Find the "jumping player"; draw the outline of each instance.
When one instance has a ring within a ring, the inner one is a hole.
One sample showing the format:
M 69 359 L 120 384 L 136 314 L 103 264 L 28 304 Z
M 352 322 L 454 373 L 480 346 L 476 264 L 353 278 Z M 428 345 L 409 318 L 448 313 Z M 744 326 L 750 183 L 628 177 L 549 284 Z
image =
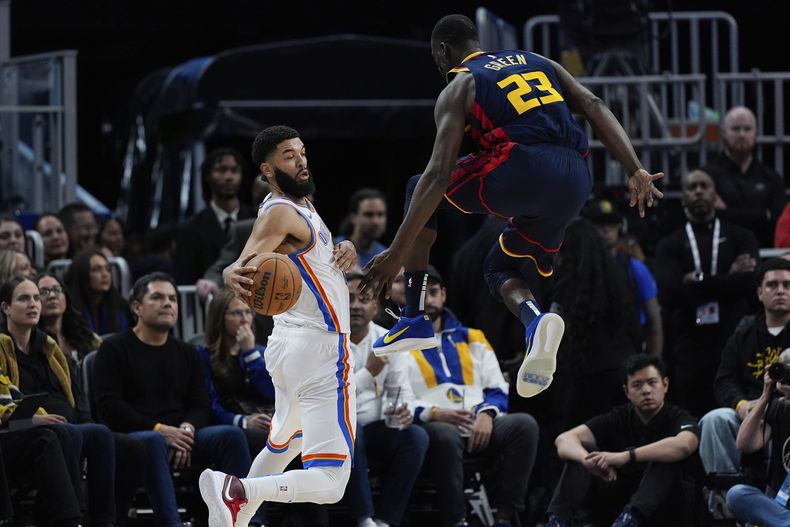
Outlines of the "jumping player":
M 262 203 L 252 232 L 238 260 L 223 271 L 224 282 L 239 295 L 249 296 L 252 280 L 243 275 L 256 271 L 256 255 L 272 251 L 288 255 L 300 270 L 303 286 L 297 303 L 285 313 L 274 316 L 274 328 L 267 345 L 266 365 L 275 386 L 275 409 L 266 446 L 253 462 L 248 478 L 242 479 L 207 469 L 200 476 L 200 491 L 209 508 L 210 527 L 247 527 L 249 520 L 263 501 L 335 503 L 343 496 L 350 472 L 356 421 L 355 393 L 350 381 L 353 364 L 348 348 L 349 318 L 349 295 L 343 273 L 356 266 L 357 256 L 353 244 L 346 241 L 334 246 L 331 234 L 307 197 L 315 191 L 312 176 L 308 170 L 305 149 L 297 131 L 285 126 L 274 126 L 260 132 L 253 143 L 252 158 L 272 188 Z M 282 471 L 300 452 L 304 470 Z
M 526 327 L 526 354 L 517 379 L 517 392 L 527 398 L 548 388 L 556 367 L 556 354 L 565 326 L 558 314 L 541 313 L 533 293 L 542 277 L 551 276 L 553 255 L 559 250 L 567 223 L 576 216 L 591 192 L 592 181 L 585 159 L 588 148 L 586 136 L 571 113 L 581 113 L 591 124 L 594 132 L 630 175 L 631 206 L 638 205 L 640 217 L 655 198 L 664 196 L 652 183 L 664 174 L 650 174 L 642 167 L 626 133 L 604 103 L 555 62 L 525 50 L 482 52 L 476 27 L 471 20 L 458 14 L 443 17 L 432 30 L 431 45 L 433 58 L 449 85 L 440 94 L 434 109 L 437 131 L 432 154 L 424 173 L 410 179 L 407 189 L 405 217 L 389 249 L 377 256 L 367 267 L 361 290 L 374 295 L 390 283 L 404 265 L 407 303 L 399 322 L 373 345 L 378 355 L 437 346 L 432 327 L 424 307 L 429 251 L 436 238 L 436 207 L 460 209 L 464 213 L 488 214 L 508 219 L 506 227 L 486 257 L 484 271 L 491 293 L 502 300 Z M 477 141 L 481 151 L 456 160 L 467 124 L 472 137 Z

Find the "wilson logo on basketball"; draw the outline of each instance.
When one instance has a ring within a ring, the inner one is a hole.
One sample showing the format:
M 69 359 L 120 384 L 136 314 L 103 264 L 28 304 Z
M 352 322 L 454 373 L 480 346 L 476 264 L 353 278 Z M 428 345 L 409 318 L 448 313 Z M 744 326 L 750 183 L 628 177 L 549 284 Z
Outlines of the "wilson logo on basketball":
M 272 273 L 266 271 L 261 278 L 259 286 L 254 290 L 253 301 L 253 305 L 255 309 L 264 309 L 264 298 L 266 294 L 266 288 Z

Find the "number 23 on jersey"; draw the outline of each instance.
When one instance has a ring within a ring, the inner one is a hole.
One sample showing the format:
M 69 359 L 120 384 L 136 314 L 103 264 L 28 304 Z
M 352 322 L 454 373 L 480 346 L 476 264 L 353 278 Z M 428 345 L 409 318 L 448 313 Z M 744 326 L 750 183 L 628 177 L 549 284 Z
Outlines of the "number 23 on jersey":
M 564 100 L 552 85 L 545 73 L 541 71 L 534 71 L 520 74 L 513 74 L 498 82 L 497 85 L 502 89 L 506 89 L 511 85 L 515 84 L 515 88 L 510 90 L 507 95 L 509 101 L 519 115 L 538 106 L 550 104 Z M 533 85 L 528 81 L 536 81 L 534 86 L 535 90 L 543 93 L 533 93 Z

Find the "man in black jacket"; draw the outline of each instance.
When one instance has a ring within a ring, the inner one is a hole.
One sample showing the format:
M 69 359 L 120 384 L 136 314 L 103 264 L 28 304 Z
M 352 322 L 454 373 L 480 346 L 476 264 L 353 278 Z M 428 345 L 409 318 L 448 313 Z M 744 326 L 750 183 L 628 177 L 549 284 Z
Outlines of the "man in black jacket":
M 763 312 L 743 319 L 723 349 L 715 384 L 715 394 L 717 401 L 722 407 L 707 413 L 700 422 L 701 430 L 700 453 L 704 467 L 708 473 L 737 473 L 741 466 L 741 453 L 736 447 L 736 439 L 741 423 L 757 404 L 763 389 L 764 367 L 777 362 L 783 350 L 790 348 L 790 331 L 785 330 L 790 318 L 790 291 L 778 286 L 790 282 L 790 261 L 777 258 L 766 261 L 757 271 L 758 286 L 757 295 L 763 306 Z
M 786 198 L 783 180 L 775 171 L 754 157 L 757 129 L 755 115 L 751 110 L 743 106 L 732 107 L 726 114 L 721 126 L 723 151 L 709 161 L 703 170 L 711 175 L 715 182 L 719 197 L 716 204 L 720 217 L 753 232 L 757 237 L 761 247 L 773 247 L 774 227 L 784 207 Z
M 174 267 L 177 284 L 195 284 L 212 262 L 216 259 L 227 240 L 229 231 L 233 224 L 242 219 L 255 217 L 255 210 L 240 201 L 238 195 L 242 180 L 243 159 L 240 153 L 234 149 L 225 148 L 214 150 L 208 153 L 201 167 L 204 200 L 208 201 L 207 206 L 183 225 L 178 234 Z
M 682 201 L 688 221 L 685 226 L 664 237 L 657 246 L 654 269 L 659 286 L 660 302 L 667 314 L 663 317 L 668 342 L 674 342 L 674 349 L 666 351 L 674 385 L 669 398 L 699 417 L 717 406 L 713 396 L 713 381 L 718 368 L 721 351 L 732 329 L 749 310 L 749 303 L 753 296 L 753 273 L 758 255 L 757 241 L 751 233 L 718 217 L 715 209 L 716 191 L 712 178 L 704 171 L 694 170 L 684 176 L 682 182 Z
M 142 441 L 146 449 L 146 488 L 152 505 L 157 526 L 181 526 L 169 467 L 177 469 L 191 465 L 206 466 L 212 465 L 225 472 L 239 476 L 247 475 L 251 462 L 246 437 L 241 428 L 228 425 L 208 426 L 210 411 L 203 371 L 195 347 L 169 335 L 178 315 L 176 286 L 167 274 L 153 273 L 140 278 L 134 285 L 131 296 L 131 306 L 138 320 L 134 328 L 108 338 L 101 344 L 95 360 L 95 392 L 100 420 L 115 431 L 126 432 Z

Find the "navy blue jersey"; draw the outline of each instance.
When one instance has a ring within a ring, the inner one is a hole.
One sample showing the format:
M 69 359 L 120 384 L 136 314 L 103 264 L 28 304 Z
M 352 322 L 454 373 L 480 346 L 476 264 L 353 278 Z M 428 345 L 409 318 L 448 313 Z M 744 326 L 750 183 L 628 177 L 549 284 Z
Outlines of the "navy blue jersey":
M 489 150 L 498 144 L 507 143 L 532 144 L 547 143 L 572 149 L 584 155 L 588 148 L 586 134 L 574 119 L 565 101 L 555 70 L 548 60 L 534 53 L 516 50 L 473 53 L 449 73 L 469 72 L 473 75 L 475 83 L 475 100 L 467 117 L 471 135 L 483 149 Z

